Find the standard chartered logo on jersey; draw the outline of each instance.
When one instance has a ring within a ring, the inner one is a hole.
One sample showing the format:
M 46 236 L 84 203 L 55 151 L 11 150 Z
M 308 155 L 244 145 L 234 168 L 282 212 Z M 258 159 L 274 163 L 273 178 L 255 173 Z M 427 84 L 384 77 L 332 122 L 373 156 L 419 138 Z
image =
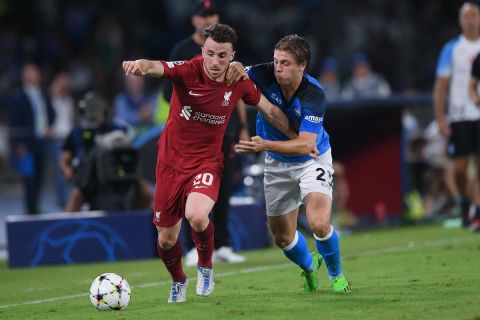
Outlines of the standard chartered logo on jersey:
M 225 123 L 226 117 L 225 115 L 215 115 L 207 113 L 201 112 L 194 112 L 192 117 L 192 107 L 190 106 L 184 106 L 180 114 L 180 116 L 186 119 L 186 120 L 190 120 L 191 117 L 192 119 L 192 120 L 215 125 L 221 125 Z
M 191 106 L 184 106 L 180 114 L 180 116 L 186 118 L 184 119 L 189 120 L 191 116 L 192 109 Z

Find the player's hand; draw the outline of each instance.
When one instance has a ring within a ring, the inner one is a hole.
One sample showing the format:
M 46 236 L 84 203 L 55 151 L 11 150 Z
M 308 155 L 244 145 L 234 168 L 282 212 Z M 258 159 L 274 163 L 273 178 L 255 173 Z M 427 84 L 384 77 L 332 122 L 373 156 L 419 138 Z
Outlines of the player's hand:
M 438 125 L 439 131 L 444 137 L 448 137 L 451 133 L 451 129 L 449 125 L 446 121 L 442 120 L 444 121 L 438 121 Z
M 254 136 L 249 140 L 240 140 L 235 146 L 235 152 L 240 153 L 244 153 L 259 152 L 265 150 L 264 147 L 264 140 L 258 136 Z
M 318 159 L 319 153 L 317 146 L 315 145 L 313 149 L 310 151 L 309 156 L 314 159 L 316 159 L 314 160 Z
M 150 68 L 150 64 L 149 61 L 142 59 L 138 60 L 132 61 L 123 61 L 122 66 L 124 71 L 126 75 L 132 74 L 136 76 L 141 76 L 139 75 L 145 76 Z
M 230 86 L 241 80 L 244 80 L 249 79 L 248 75 L 245 71 L 243 64 L 235 61 L 230 63 L 226 73 L 226 81 L 228 86 Z

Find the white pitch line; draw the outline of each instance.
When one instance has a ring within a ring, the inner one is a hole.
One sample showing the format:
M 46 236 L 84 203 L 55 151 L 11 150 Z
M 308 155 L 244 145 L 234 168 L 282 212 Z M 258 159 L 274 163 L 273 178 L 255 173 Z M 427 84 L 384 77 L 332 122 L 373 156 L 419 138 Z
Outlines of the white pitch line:
M 462 238 L 448 239 L 444 239 L 424 242 L 419 244 L 412 242 L 405 246 L 390 247 L 381 249 L 371 250 L 345 256 L 344 258 L 373 256 L 390 253 L 406 251 L 420 248 L 435 247 L 452 244 L 458 244 L 473 241 L 479 241 L 480 237 L 460 237 Z M 293 263 L 282 263 L 284 264 L 267 265 L 243 269 L 239 270 L 220 273 L 215 275 L 217 277 L 227 277 L 240 274 L 245 274 L 289 267 L 293 267 Z M 82 297 L 85 297 L 89 294 L 83 293 L 79 294 L 69 295 L 25 302 L 13 304 L 0 305 L 0 309 L 46 303 Z M 143 288 L 171 284 L 170 280 L 164 281 L 146 283 L 131 287 L 134 288 Z

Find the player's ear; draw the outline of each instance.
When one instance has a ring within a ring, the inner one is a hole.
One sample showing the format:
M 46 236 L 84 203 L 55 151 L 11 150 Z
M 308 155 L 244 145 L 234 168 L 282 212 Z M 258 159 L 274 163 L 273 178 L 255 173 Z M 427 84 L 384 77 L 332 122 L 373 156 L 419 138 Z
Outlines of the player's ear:
M 231 59 L 230 57 L 230 62 L 232 62 L 235 56 L 235 53 L 237 52 L 233 51 L 232 50 Z
M 305 72 L 306 66 L 307 68 L 307 63 L 305 62 L 300 64 L 299 65 L 303 72 Z

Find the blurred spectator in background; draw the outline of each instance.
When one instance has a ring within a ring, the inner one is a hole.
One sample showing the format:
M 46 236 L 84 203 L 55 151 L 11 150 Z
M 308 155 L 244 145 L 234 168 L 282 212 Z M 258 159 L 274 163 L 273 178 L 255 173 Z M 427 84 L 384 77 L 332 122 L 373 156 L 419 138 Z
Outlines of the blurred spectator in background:
M 75 116 L 73 99 L 70 94 L 70 75 L 65 72 L 60 72 L 54 79 L 51 85 L 50 90 L 52 106 L 56 115 L 52 129 L 51 154 L 53 158 L 53 162 L 55 173 L 55 185 L 57 197 L 57 204 L 62 210 L 66 207 L 68 192 L 68 185 L 62 173 L 60 166 L 61 151 L 64 141 L 74 126 Z
M 22 86 L 15 94 L 11 101 L 11 104 L 9 109 L 11 145 L 13 166 L 22 177 L 24 186 L 24 197 L 27 213 L 32 214 L 40 213 L 39 202 L 45 169 L 45 159 L 47 147 L 47 141 L 52 135 L 52 126 L 55 116 L 48 93 L 41 87 L 42 77 L 39 68 L 34 64 L 29 63 L 23 66 L 21 73 Z
M 459 192 L 457 203 L 461 211 L 463 227 L 467 227 L 471 224 L 470 213 L 470 205 L 478 201 L 478 185 L 474 190 L 474 194 L 469 193 L 468 188 L 469 182 L 468 171 L 471 155 L 475 155 L 476 176 L 479 177 L 480 149 L 480 111 L 478 107 L 469 97 L 468 87 L 473 59 L 480 51 L 480 9 L 477 3 L 466 2 L 460 7 L 459 20 L 462 34 L 445 44 L 438 59 L 435 85 L 433 94 L 435 111 L 440 133 L 449 139 L 447 153 L 453 160 L 456 184 Z M 448 105 L 448 121 L 445 113 L 447 94 L 449 98 Z M 480 210 L 477 202 L 476 211 Z
M 451 211 L 452 203 L 459 197 L 459 192 L 455 182 L 455 175 L 452 164 L 445 151 L 447 146 L 447 141 L 446 137 L 440 134 L 437 122 L 434 120 L 426 127 L 423 133 L 426 143 L 424 151 L 424 156 L 429 165 L 430 171 L 427 178 L 427 194 L 424 201 L 427 214 L 431 214 L 442 213 Z M 470 185 L 475 185 L 476 179 L 470 180 Z
M 320 75 L 319 75 L 318 79 L 324 90 L 327 98 L 329 102 L 337 100 L 340 98 L 340 94 L 341 88 L 337 72 L 338 67 L 337 60 L 332 57 L 327 57 L 323 62 Z
M 138 135 L 145 127 L 149 127 L 153 125 L 155 112 L 154 107 L 154 96 L 145 91 L 145 80 L 141 77 L 124 77 L 124 91 L 117 95 L 114 102 L 115 114 L 116 120 L 130 125 L 135 128 Z
M 116 123 L 108 119 L 108 106 L 106 101 L 96 94 L 88 93 L 79 104 L 81 108 L 80 112 L 82 117 L 81 124 L 73 128 L 64 143 L 61 163 L 61 167 L 66 179 L 73 182 L 73 188 L 66 208 L 66 212 L 75 212 L 80 210 L 84 204 L 88 204 L 90 210 L 123 210 L 149 208 L 149 192 L 148 185 L 139 179 L 136 174 L 137 169 L 136 152 L 128 146 L 131 140 L 127 126 Z
M 250 136 L 248 131 L 245 104 L 240 100 L 235 107 L 237 112 L 233 112 L 230 119 L 225 132 L 222 148 L 224 159 L 224 169 L 218 198 L 213 210 L 213 215 L 212 219 L 215 226 L 214 234 L 215 244 L 215 250 L 213 256 L 214 262 L 239 263 L 246 261 L 246 258 L 233 252 L 230 241 L 230 233 L 228 229 L 228 218 L 230 207 L 230 197 L 232 192 L 233 177 L 235 170 L 235 158 L 234 145 L 238 141 L 239 137 L 243 140 L 249 140 Z M 219 22 L 219 15 L 214 2 L 207 0 L 199 0 L 195 2 L 192 11 L 191 22 L 195 29 L 194 33 L 179 43 L 173 48 L 169 58 L 170 61 L 181 60 L 188 60 L 201 55 L 201 47 L 204 41 L 202 33 L 204 29 Z M 183 224 L 185 239 L 185 244 L 188 250 L 186 257 L 186 266 L 197 266 L 198 256 L 192 237 L 191 228 L 187 219 L 183 219 Z M 172 90 L 171 82 L 166 81 L 167 86 L 164 91 L 166 100 L 170 101 Z
M 356 53 L 352 59 L 352 77 L 347 82 L 342 90 L 341 94 L 342 98 L 348 100 L 360 98 L 377 98 L 386 97 L 391 94 L 391 90 L 389 84 L 382 76 L 375 73 L 371 70 L 370 62 L 365 54 L 361 53 Z

